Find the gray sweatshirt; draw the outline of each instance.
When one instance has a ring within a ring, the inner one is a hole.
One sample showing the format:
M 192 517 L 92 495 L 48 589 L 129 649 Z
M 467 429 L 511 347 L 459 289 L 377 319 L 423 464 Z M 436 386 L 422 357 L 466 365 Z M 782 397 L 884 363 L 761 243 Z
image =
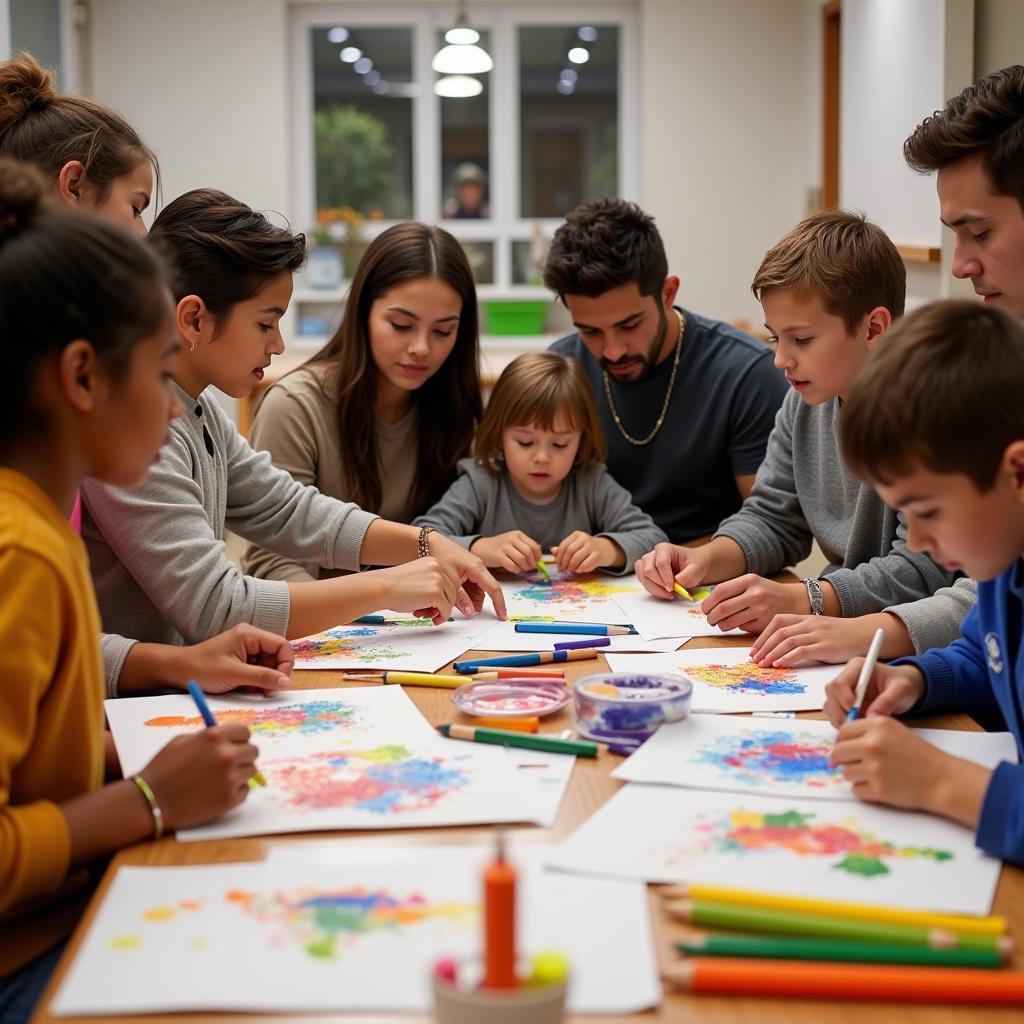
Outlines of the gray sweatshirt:
M 906 545 L 906 526 L 903 516 L 885 505 L 873 490 L 853 476 L 842 462 L 838 446 L 839 399 L 808 406 L 791 390 L 778 413 L 763 464 L 757 474 L 752 493 L 738 512 L 721 523 L 715 536 L 727 536 L 740 545 L 747 559 L 747 571 L 767 576 L 806 558 L 815 538 L 830 563 L 822 575 L 834 586 L 845 618 L 886 610 L 898 616 L 905 624 L 917 652 L 949 644 L 959 635 L 960 623 L 977 597 L 974 583 L 938 566 L 927 555 L 910 551 Z
M 314 487 L 301 485 L 271 463 L 268 453 L 252 451 L 208 388 L 196 400 L 175 385 L 186 412 L 171 425 L 170 436 L 142 486 L 128 490 L 89 480 L 82 487 L 82 535 L 87 545 L 104 631 L 103 646 L 108 693 L 113 696 L 125 656 L 135 641 L 175 643 L 202 641 L 242 621 L 282 634 L 289 619 L 289 591 L 287 582 L 258 580 L 242 574 L 226 556 L 223 538 L 225 526 L 249 540 L 296 559 L 330 567 L 357 569 L 363 538 L 375 516 L 353 505 L 322 496 Z
M 667 538 L 648 515 L 633 504 L 630 494 L 610 477 L 603 464 L 583 473 L 571 473 L 564 482 L 558 496 L 548 504 L 538 504 L 525 499 L 516 492 L 506 473 L 494 474 L 470 458 L 458 462 L 459 476 L 441 499 L 427 513 L 414 520 L 414 526 L 430 526 L 468 548 L 480 537 L 490 537 L 513 530 L 521 530 L 547 550 L 560 543 L 575 529 L 610 539 L 623 549 L 627 561 L 622 569 L 609 571 L 625 574 L 631 572 L 636 559 Z

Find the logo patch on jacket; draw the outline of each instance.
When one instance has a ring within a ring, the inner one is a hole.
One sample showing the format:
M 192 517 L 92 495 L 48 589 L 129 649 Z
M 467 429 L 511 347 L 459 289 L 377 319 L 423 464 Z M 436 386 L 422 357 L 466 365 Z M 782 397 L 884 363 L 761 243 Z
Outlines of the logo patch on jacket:
M 987 661 L 989 669 L 994 673 L 1001 673 L 1004 668 L 998 636 L 995 632 L 990 632 L 986 634 L 984 641 L 987 654 Z

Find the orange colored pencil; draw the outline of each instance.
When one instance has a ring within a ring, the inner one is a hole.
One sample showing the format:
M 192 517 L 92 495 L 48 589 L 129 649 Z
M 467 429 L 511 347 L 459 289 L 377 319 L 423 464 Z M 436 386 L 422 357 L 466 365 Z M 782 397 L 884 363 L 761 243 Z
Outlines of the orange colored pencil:
M 482 988 L 490 990 L 505 990 L 517 988 L 519 983 L 516 972 L 516 869 L 506 861 L 503 834 L 498 831 L 496 857 L 484 870 L 484 974 Z
M 474 718 L 472 724 L 477 727 L 495 729 L 501 729 L 534 733 L 539 732 L 539 716 L 534 716 L 515 718 L 504 718 L 478 717 Z
M 559 669 L 546 669 L 527 667 L 521 667 L 505 668 L 494 667 L 473 674 L 476 679 L 493 678 L 497 679 L 508 678 L 521 678 L 527 676 L 564 680 L 564 671 Z
M 1024 1004 L 1024 972 L 963 968 L 896 966 L 730 958 L 693 957 L 671 965 L 663 974 L 664 980 L 674 987 L 695 993 L 745 995 L 793 996 L 826 999 L 843 998 L 908 1002 L 979 1004 Z

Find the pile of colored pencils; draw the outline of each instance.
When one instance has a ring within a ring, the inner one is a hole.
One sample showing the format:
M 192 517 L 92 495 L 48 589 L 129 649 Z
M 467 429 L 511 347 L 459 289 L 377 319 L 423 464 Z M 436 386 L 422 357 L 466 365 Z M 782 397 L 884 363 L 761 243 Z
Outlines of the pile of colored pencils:
M 1005 969 L 1015 943 L 1006 933 L 1006 919 L 959 916 L 785 896 L 713 886 L 692 885 L 662 889 L 665 913 L 690 925 L 732 930 L 691 936 L 676 947 L 686 958 L 672 965 L 663 975 L 669 986 L 697 993 L 792 996 L 956 1003 L 1024 1004 L 1024 972 Z

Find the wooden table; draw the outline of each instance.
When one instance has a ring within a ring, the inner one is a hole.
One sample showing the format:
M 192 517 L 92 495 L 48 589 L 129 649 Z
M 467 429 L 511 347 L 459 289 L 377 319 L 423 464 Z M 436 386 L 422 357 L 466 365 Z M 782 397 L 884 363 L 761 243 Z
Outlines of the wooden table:
M 971 1024 L 993 1021 L 1022 1021 L 1021 1008 L 994 1009 L 857 1002 L 835 1003 L 828 1002 L 694 996 L 667 993 L 658 1009 L 628 1017 L 573 1016 L 575 1024 L 622 1021 L 704 1024 L 848 1024 L 869 1020 L 874 1024 Z M 271 848 L 337 838 L 338 834 L 314 833 L 301 836 L 278 836 L 201 842 L 179 843 L 172 838 L 144 843 L 120 852 L 113 859 L 33 1019 L 33 1024 L 69 1020 L 49 1015 L 49 1002 L 65 973 L 117 868 L 123 865 L 178 865 L 264 860 Z M 560 842 L 592 814 L 622 785 L 608 774 L 621 759 L 606 752 L 594 760 L 579 758 L 554 828 L 547 830 L 525 825 L 516 832 L 515 842 Z M 489 828 L 461 827 L 455 828 L 357 833 L 376 837 L 382 846 L 490 843 L 492 833 Z M 1024 870 L 1004 867 L 993 910 L 1011 920 L 1017 938 L 1024 941 Z M 117 1021 L 193 1024 L 200 1019 L 267 1024 L 306 1019 L 306 1015 L 202 1014 L 118 1017 Z M 470 720 L 453 711 L 449 690 L 407 687 L 406 691 L 430 722 Z M 675 958 L 672 943 L 686 935 L 686 927 L 663 917 L 652 886 L 651 907 L 656 949 L 662 966 Z M 325 1014 L 312 1016 L 312 1020 L 367 1024 L 422 1021 L 430 1018 L 406 1015 Z M 296 688 L 321 688 L 345 685 L 337 672 L 304 671 L 295 673 Z M 967 716 L 957 715 L 923 721 L 927 726 L 978 730 Z M 556 731 L 574 725 L 570 708 L 544 720 L 544 731 Z M 693 639 L 688 648 L 746 645 L 747 639 L 725 638 Z M 576 678 L 607 667 L 601 662 L 567 663 L 567 678 Z M 609 949 L 615 946 L 614 924 L 605 921 L 596 923 L 608 932 Z M 94 1024 L 110 1018 L 81 1017 L 70 1019 Z M 1013 966 L 1024 970 L 1024 954 L 1017 952 Z M 822 717 L 818 712 L 801 717 Z

